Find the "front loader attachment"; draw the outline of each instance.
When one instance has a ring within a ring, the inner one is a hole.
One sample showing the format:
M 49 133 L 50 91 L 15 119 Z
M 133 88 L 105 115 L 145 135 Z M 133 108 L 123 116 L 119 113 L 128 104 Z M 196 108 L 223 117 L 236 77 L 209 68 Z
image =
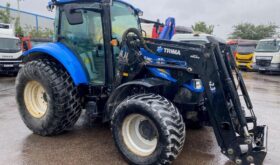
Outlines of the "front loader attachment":
M 262 164 L 267 152 L 267 126 L 258 126 L 256 117 L 253 111 L 253 107 L 244 82 L 241 74 L 237 68 L 232 68 L 229 61 L 233 56 L 229 47 L 223 43 L 219 42 L 215 38 L 209 37 L 211 43 L 204 46 L 160 40 L 146 39 L 146 45 L 159 57 L 174 59 L 180 61 L 184 61 L 185 65 L 178 65 L 170 63 L 166 61 L 162 62 L 145 63 L 146 67 L 150 67 L 183 71 L 192 74 L 198 75 L 202 81 L 205 89 L 206 99 L 206 108 L 208 112 L 210 121 L 213 128 L 218 143 L 221 148 L 222 153 L 237 164 L 247 165 L 248 164 L 253 164 L 258 165 Z M 239 86 L 247 108 L 251 115 L 246 117 L 244 108 L 241 103 L 239 91 Z M 234 78 L 233 72 L 236 73 Z

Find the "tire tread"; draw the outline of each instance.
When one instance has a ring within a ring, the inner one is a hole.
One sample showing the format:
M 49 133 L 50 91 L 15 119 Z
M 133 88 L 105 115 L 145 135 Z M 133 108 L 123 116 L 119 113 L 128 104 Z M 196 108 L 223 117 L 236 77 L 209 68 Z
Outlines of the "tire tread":
M 72 79 L 68 73 L 61 65 L 54 61 L 49 59 L 39 59 L 27 63 L 20 71 L 16 82 L 16 86 L 22 85 L 20 81 L 22 77 L 34 78 L 38 73 L 37 70 L 40 70 L 39 74 L 45 75 L 46 80 L 51 86 L 53 93 L 54 100 L 53 101 L 53 107 L 55 107 L 55 113 L 50 120 L 53 120 L 48 126 L 44 126 L 44 130 L 37 130 L 33 128 L 29 125 L 28 121 L 24 121 L 28 128 L 32 130 L 35 133 L 44 136 L 50 136 L 59 134 L 70 128 L 75 124 L 79 117 L 81 113 L 81 109 L 80 100 L 78 94 L 77 89 L 74 85 Z M 22 98 L 17 98 L 18 100 Z
M 181 152 L 183 148 L 185 140 L 185 124 L 182 116 L 178 110 L 173 104 L 172 102 L 161 96 L 156 94 L 140 94 L 132 96 L 129 97 L 118 106 L 112 117 L 113 119 L 117 116 L 114 116 L 114 115 L 118 115 L 118 110 L 121 110 L 123 106 L 127 106 L 125 105 L 130 102 L 134 102 L 138 104 L 145 104 L 146 107 L 151 107 L 150 109 L 154 112 L 161 122 L 164 132 L 164 136 L 168 138 L 168 145 L 165 150 L 161 156 L 155 164 L 171 164 Z M 112 121 L 112 125 L 114 124 Z

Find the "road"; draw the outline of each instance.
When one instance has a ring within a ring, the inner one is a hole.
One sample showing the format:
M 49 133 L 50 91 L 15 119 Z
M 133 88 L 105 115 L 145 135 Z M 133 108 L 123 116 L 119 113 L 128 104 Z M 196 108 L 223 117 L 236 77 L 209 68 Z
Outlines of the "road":
M 72 131 L 62 135 L 53 137 L 41 137 L 33 134 L 26 128 L 19 115 L 15 100 L 14 78 L 10 77 L 0 77 L 0 164 L 13 164 L 40 165 L 57 164 L 74 165 L 79 164 L 84 165 L 115 164 L 117 165 L 126 164 L 114 145 L 109 126 L 103 125 L 97 125 L 90 128 L 83 114 Z M 274 165 L 279 163 L 280 159 L 279 155 L 280 151 L 280 128 L 279 124 L 280 116 L 280 76 L 266 75 L 261 75 L 257 73 L 244 73 L 244 77 L 253 103 L 256 115 L 260 124 L 265 124 L 269 126 L 269 135 L 268 154 L 264 163 L 266 165 Z M 183 152 L 174 163 L 176 165 L 231 165 L 232 163 L 220 153 L 220 149 L 217 145 L 212 129 L 206 127 L 200 130 L 187 130 L 186 135 L 186 141 Z

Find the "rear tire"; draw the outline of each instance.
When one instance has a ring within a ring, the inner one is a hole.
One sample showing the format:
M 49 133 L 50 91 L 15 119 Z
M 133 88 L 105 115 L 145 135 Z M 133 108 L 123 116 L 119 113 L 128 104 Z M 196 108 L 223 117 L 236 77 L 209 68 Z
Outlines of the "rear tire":
M 168 100 L 161 96 L 153 94 L 138 94 L 140 95 L 135 95 L 125 100 L 118 106 L 113 114 L 111 125 L 114 140 L 117 147 L 127 161 L 131 164 L 138 164 L 142 165 L 155 164 L 171 164 L 181 152 L 182 151 L 185 139 L 185 125 L 182 117 L 177 108 Z
M 21 117 L 28 128 L 36 134 L 44 136 L 49 136 L 59 134 L 73 126 L 78 119 L 81 113 L 81 107 L 77 89 L 74 85 L 71 78 L 61 65 L 47 59 L 42 60 L 37 60 L 29 62 L 20 70 L 16 80 L 16 99 Z

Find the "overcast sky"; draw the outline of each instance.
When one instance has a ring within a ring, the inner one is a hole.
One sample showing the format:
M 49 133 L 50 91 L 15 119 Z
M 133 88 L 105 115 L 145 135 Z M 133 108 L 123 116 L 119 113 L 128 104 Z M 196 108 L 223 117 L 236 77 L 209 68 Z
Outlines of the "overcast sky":
M 227 38 L 229 34 L 233 31 L 232 26 L 236 24 L 244 22 L 248 22 L 256 24 L 262 24 L 275 23 L 276 25 L 280 25 L 280 0 L 124 0 L 130 3 L 144 11 L 144 18 L 156 20 L 158 17 L 162 22 L 168 17 L 175 17 L 177 25 L 189 26 L 193 25 L 196 21 L 204 21 L 208 24 L 216 25 L 215 26 L 214 34 L 224 38 Z M 54 14 L 47 11 L 46 7 L 48 0 L 23 0 L 20 4 L 20 8 L 25 11 L 33 12 L 44 15 L 53 17 Z M 11 6 L 16 8 L 16 0 L 0 0 L 0 5 L 5 5 L 6 2 L 9 2 L 13 5 Z

